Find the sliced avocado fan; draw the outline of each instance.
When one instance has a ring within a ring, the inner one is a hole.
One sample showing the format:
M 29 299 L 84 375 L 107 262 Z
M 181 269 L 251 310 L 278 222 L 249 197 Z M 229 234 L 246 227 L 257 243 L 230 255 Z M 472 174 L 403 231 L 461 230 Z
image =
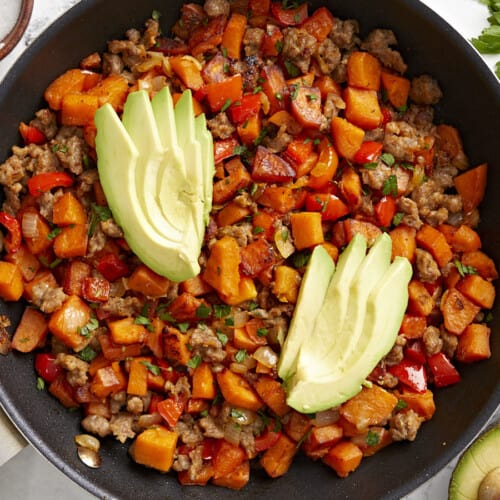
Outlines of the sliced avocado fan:
M 206 128 L 206 122 L 202 114 L 195 119 L 190 91 L 185 91 L 175 108 L 169 89 L 165 88 L 157 93 L 151 102 L 146 91 L 139 91 L 130 93 L 125 104 L 121 121 L 110 104 L 103 105 L 95 114 L 97 164 L 102 186 L 114 218 L 123 230 L 126 241 L 137 256 L 155 272 L 174 281 L 182 281 L 196 276 L 201 271 L 198 262 L 212 200 L 211 188 L 214 170 L 213 146 L 210 132 Z
M 406 258 L 397 257 L 390 263 L 392 243 L 388 234 L 382 234 L 366 254 L 366 242 L 363 236 L 357 235 L 340 256 L 337 269 L 324 293 L 321 307 L 308 313 L 315 319 L 308 319 L 309 330 L 303 331 L 295 345 L 294 366 L 288 371 L 289 375 L 285 380 L 288 404 L 299 412 L 310 413 L 338 406 L 359 392 L 366 378 L 394 344 L 408 303 L 408 284 L 412 274 L 412 266 Z M 300 319 L 295 316 L 307 313 L 300 305 L 300 295 L 291 324 L 300 324 Z M 322 275 L 317 271 L 309 276 L 310 287 Z

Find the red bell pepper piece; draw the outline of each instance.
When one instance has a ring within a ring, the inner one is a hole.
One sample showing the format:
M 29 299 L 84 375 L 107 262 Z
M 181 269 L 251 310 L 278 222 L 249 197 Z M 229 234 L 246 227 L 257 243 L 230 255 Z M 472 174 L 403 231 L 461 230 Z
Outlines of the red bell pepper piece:
M 44 133 L 34 126 L 25 124 L 24 122 L 21 122 L 19 126 L 19 131 L 24 141 L 25 145 L 32 144 L 38 144 L 36 145 L 44 144 L 47 140 L 47 139 Z
M 234 103 L 228 110 L 232 121 L 236 124 L 240 124 L 243 123 L 251 117 L 257 115 L 261 108 L 261 99 L 259 93 L 255 94 L 251 94 L 245 95 L 238 101 Z
M 424 364 L 426 361 L 426 355 L 424 345 L 420 339 L 415 339 L 417 340 L 409 341 L 405 347 L 405 357 L 417 363 Z
M 205 438 L 202 443 L 203 447 L 202 448 L 202 459 L 205 460 L 212 460 L 215 455 L 215 446 L 216 440 L 213 438 Z
M 184 411 L 185 407 L 187 403 L 187 399 L 184 395 L 180 394 L 181 395 L 170 397 L 162 401 L 157 404 L 157 409 L 159 413 L 162 417 L 168 424 L 173 429 Z
M 431 356 L 427 359 L 428 366 L 433 376 L 435 386 L 439 388 L 454 384 L 459 382 L 461 378 L 460 375 L 447 356 L 442 352 L 440 352 Z
M 397 207 L 396 202 L 392 196 L 383 196 L 380 201 L 376 204 L 374 208 L 376 216 L 380 226 L 385 227 L 389 227 L 391 224 L 393 219 L 396 212 Z
M 267 426 L 265 430 L 261 434 L 255 438 L 255 448 L 256 452 L 260 452 L 268 449 L 275 445 L 279 439 L 281 435 L 281 431 L 275 431 L 272 426 Z
M 377 161 L 382 152 L 383 148 L 383 143 L 372 141 L 363 142 L 359 150 L 355 153 L 354 157 L 354 161 L 359 164 L 363 164 L 370 163 Z
M 390 111 L 388 107 L 383 106 L 382 108 L 381 106 L 382 118 L 382 126 L 385 126 L 388 122 L 392 121 L 392 116 Z
M 148 413 L 150 414 L 157 413 L 158 411 L 158 403 L 162 401 L 164 397 L 157 393 L 152 393 L 151 399 L 150 402 L 148 409 Z
M 296 7 L 288 8 L 284 7 L 282 2 L 273 2 L 271 6 L 271 11 L 273 15 L 281 24 L 289 26 L 293 26 L 302 24 L 306 20 L 308 16 L 308 9 L 307 2 L 305 2 Z
M 6 247 L 7 253 L 14 253 L 18 251 L 21 245 L 22 238 L 21 233 L 21 229 L 19 221 L 13 216 L 5 212 L 0 212 L 0 223 L 8 230 L 8 234 L 4 241 Z
M 35 175 L 28 180 L 28 189 L 31 195 L 36 197 L 56 187 L 69 187 L 74 183 L 72 176 L 65 172 L 46 172 Z
M 258 146 L 256 154 L 254 158 L 251 175 L 253 180 L 259 182 L 288 182 L 295 177 L 295 171 L 289 163 L 279 156 L 262 146 Z
M 63 370 L 61 366 L 56 363 L 56 355 L 52 353 L 37 353 L 35 357 L 35 369 L 39 376 L 47 382 L 52 383 Z
M 129 268 L 127 264 L 119 258 L 116 254 L 108 253 L 99 259 L 96 267 L 99 272 L 109 281 L 114 281 L 129 274 Z
M 424 392 L 427 388 L 427 377 L 425 369 L 423 365 L 412 361 L 408 359 L 403 359 L 399 364 L 389 367 L 388 370 L 391 374 L 397 377 L 401 383 L 420 393 Z
M 283 42 L 284 36 L 281 30 L 278 26 L 272 25 L 268 25 L 266 32 L 262 41 L 260 49 L 264 56 L 268 56 L 275 57 L 279 55 L 282 49 Z
M 236 138 L 231 137 L 231 138 L 215 141 L 214 146 L 214 159 L 215 165 L 235 155 L 235 150 L 240 144 Z
M 84 277 L 82 285 L 82 294 L 84 298 L 88 301 L 95 302 L 106 302 L 108 299 L 110 291 L 110 284 L 108 280 L 103 278 L 95 277 Z
M 349 209 L 345 203 L 333 194 L 327 193 L 312 193 L 307 195 L 306 202 L 306 209 L 309 211 L 321 212 L 321 216 L 322 220 L 336 220 L 349 213 Z

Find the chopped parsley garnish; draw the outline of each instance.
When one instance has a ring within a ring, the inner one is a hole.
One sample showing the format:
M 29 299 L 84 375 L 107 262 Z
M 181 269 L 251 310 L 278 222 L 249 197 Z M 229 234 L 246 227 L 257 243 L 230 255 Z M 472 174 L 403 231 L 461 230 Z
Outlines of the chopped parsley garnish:
M 217 337 L 223 346 L 225 346 L 227 343 L 229 339 L 227 335 L 221 331 L 220 330 L 216 330 L 216 332 L 215 332 Z
M 259 226 L 255 226 L 252 231 L 254 235 L 257 235 L 262 233 L 266 231 L 265 230 L 263 227 Z
M 256 86 L 253 91 L 253 94 L 256 94 L 262 91 L 263 90 L 262 86 L 258 85 L 260 86 Z
M 378 165 L 378 163 L 376 162 L 371 162 L 363 164 L 363 168 L 370 170 L 376 169 Z
M 263 337 L 267 336 L 269 332 L 267 328 L 258 328 L 257 331 L 257 336 L 262 337 Z
M 379 434 L 370 430 L 369 430 L 367 435 L 366 438 L 366 444 L 369 446 L 376 446 L 378 443 L 379 445 L 380 438 Z
M 56 153 L 59 152 L 63 153 L 67 153 L 68 149 L 67 146 L 59 144 L 54 144 L 51 148 L 52 152 Z
M 391 174 L 384 182 L 382 190 L 382 194 L 385 196 L 390 195 L 396 197 L 398 193 L 398 189 L 397 176 L 393 174 Z
M 299 76 L 300 74 L 300 70 L 295 64 L 288 60 L 285 60 L 284 64 L 287 71 L 290 76 L 290 77 L 294 78 Z
M 78 353 L 78 355 L 83 361 L 87 362 L 91 362 L 97 355 L 96 351 L 89 346 L 86 346 L 85 348 Z
M 398 226 L 402 221 L 405 215 L 405 213 L 403 212 L 397 212 L 394 216 L 392 222 L 392 223 L 394 226 Z
M 160 19 L 161 15 L 161 13 L 157 10 L 153 10 L 152 15 L 151 14 L 152 19 L 156 20 L 157 22 Z
M 167 322 L 175 322 L 175 318 L 167 311 L 166 311 L 159 313 L 159 315 L 158 316 L 160 320 Z
M 226 326 L 234 326 L 234 318 L 232 317 L 227 317 L 224 322 Z
M 45 386 L 45 382 L 43 378 L 39 377 L 37 377 L 36 382 L 36 386 L 37 390 L 42 391 L 44 390 Z
M 233 154 L 238 156 L 243 155 L 244 155 L 249 152 L 248 151 L 247 147 L 242 145 L 236 145 L 233 150 Z
M 212 311 L 211 307 L 204 303 L 201 303 L 199 307 L 196 309 L 196 313 L 195 314 L 198 319 L 204 319 L 209 318 Z
M 299 89 L 299 84 L 293 84 L 292 86 L 291 84 L 292 91 L 290 96 L 291 98 L 291 100 L 295 100 L 297 98 Z
M 310 257 L 310 252 L 306 251 L 296 251 L 292 256 L 292 261 L 295 268 L 301 268 L 305 266 L 308 262 Z
M 198 367 L 201 364 L 202 360 L 201 356 L 199 355 L 195 355 L 188 361 L 187 366 L 190 368 L 194 369 Z
M 161 371 L 160 367 L 156 365 L 155 365 L 150 362 L 146 360 L 141 360 L 140 363 L 144 365 L 153 375 L 160 375 Z
M 254 145 L 257 146 L 261 144 L 264 138 L 268 133 L 268 131 L 266 127 L 263 127 L 257 138 L 254 141 Z
M 283 44 L 282 40 L 277 40 L 275 44 L 275 48 L 278 53 L 281 53 L 283 48 Z
M 148 331 L 154 331 L 154 327 L 148 317 L 140 315 L 141 316 L 137 316 L 134 320 L 134 324 L 145 326 Z
M 57 227 L 48 233 L 47 238 L 48 240 L 52 240 L 58 235 L 62 232 L 62 228 Z
M 177 327 L 181 333 L 186 333 L 189 327 L 189 323 L 187 322 L 177 323 Z
M 246 416 L 241 411 L 235 408 L 232 408 L 230 412 L 231 419 L 232 418 L 238 420 L 240 420 L 244 418 Z
M 394 409 L 396 411 L 398 411 L 407 408 L 408 405 L 407 404 L 403 399 L 399 399 Z
M 463 264 L 457 259 L 455 259 L 454 263 L 461 277 L 465 277 L 467 275 L 477 274 L 477 269 L 472 266 L 468 266 Z
M 223 112 L 227 110 L 231 105 L 232 103 L 231 99 L 227 99 L 223 105 L 221 109 L 221 112 Z
M 394 165 L 395 161 L 395 159 L 393 155 L 389 153 L 384 153 L 380 156 L 380 160 L 384 162 L 389 167 Z
M 99 323 L 96 317 L 91 317 L 87 324 L 81 327 L 78 327 L 77 331 L 81 336 L 85 337 L 89 337 L 91 336 L 93 331 L 94 331 L 99 327 Z
M 479 36 L 471 39 L 471 42 L 480 53 L 487 54 L 491 54 L 500 53 L 500 2 L 497 0 L 480 0 L 487 5 L 491 16 L 487 19 L 491 26 L 485 27 Z M 495 72 L 498 78 L 500 78 L 500 61 L 498 61 L 495 68 Z
M 247 353 L 246 349 L 240 349 L 235 355 L 235 359 L 238 363 L 242 363 L 246 358 L 247 357 Z
M 220 319 L 229 315 L 231 311 L 231 306 L 224 304 L 216 304 L 213 306 L 214 314 L 215 318 Z

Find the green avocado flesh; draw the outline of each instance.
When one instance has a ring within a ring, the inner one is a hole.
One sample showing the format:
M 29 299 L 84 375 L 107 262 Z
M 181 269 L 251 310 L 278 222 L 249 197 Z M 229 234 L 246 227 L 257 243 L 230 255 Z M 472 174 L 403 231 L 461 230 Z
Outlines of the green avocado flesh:
M 449 490 L 449 500 L 473 500 L 477 499 L 481 484 L 487 475 L 496 469 L 500 467 L 500 426 L 496 426 L 485 433 L 470 446 L 464 453 L 460 459 L 452 475 Z M 489 496 L 489 498 L 500 498 L 500 485 L 496 484 L 496 491 L 493 492 L 498 496 Z M 493 493 L 490 489 L 490 495 Z
M 174 281 L 182 281 L 196 276 L 201 271 L 198 262 L 211 203 L 211 190 L 207 188 L 208 183 L 212 184 L 214 167 L 211 135 L 206 128 L 205 117 L 194 118 L 190 91 L 186 91 L 175 108 L 168 88 L 164 88 L 150 101 L 147 91 L 139 91 L 130 93 L 125 104 L 121 122 L 111 105 L 103 105 L 94 116 L 97 129 L 96 147 L 100 180 L 110 208 L 117 223 L 122 227 L 126 241 L 137 256 L 155 272 Z
M 297 354 L 309 334 L 313 329 L 315 321 L 323 302 L 325 294 L 335 269 L 334 262 L 323 247 L 317 245 L 312 253 L 301 284 L 296 307 L 281 353 L 278 366 L 278 374 L 282 379 L 287 380 L 295 373 Z
M 337 268 L 326 289 L 320 307 L 308 314 L 315 319 L 309 319 L 308 330 L 303 330 L 295 349 L 294 366 L 285 378 L 287 393 L 287 403 L 298 411 L 305 413 L 311 413 L 340 405 L 360 391 L 366 378 L 394 344 L 408 303 L 407 287 L 412 275 L 412 267 L 408 260 L 397 256 L 391 264 L 392 241 L 387 234 L 382 234 L 366 254 L 366 242 L 363 236 L 357 234 L 340 257 Z M 310 275 L 311 288 L 317 279 L 324 280 L 325 271 L 321 269 Z M 295 316 L 309 312 L 301 309 L 300 294 L 292 323 L 301 323 Z

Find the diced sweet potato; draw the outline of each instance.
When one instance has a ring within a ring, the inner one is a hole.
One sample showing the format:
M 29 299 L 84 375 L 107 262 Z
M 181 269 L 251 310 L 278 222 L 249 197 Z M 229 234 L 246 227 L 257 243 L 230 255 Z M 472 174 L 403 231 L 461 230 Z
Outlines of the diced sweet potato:
M 444 323 L 445 328 L 451 333 L 459 336 L 473 320 L 480 310 L 480 307 L 476 305 L 466 297 L 457 289 L 448 289 L 443 295 L 440 306 L 441 311 L 443 315 Z
M 349 160 L 353 160 L 355 154 L 359 149 L 363 141 L 365 133 L 363 129 L 351 123 L 347 120 L 339 117 L 333 117 L 331 124 L 331 129 L 336 149 L 339 155 Z
M 217 374 L 217 381 L 220 389 L 226 401 L 235 406 L 252 410 L 257 411 L 264 405 L 257 394 L 247 381 L 240 375 L 233 372 L 228 369 L 224 369 L 223 371 Z
M 434 307 L 434 300 L 429 292 L 423 283 L 417 280 L 413 280 L 408 284 L 409 298 L 409 303 L 408 310 L 419 316 L 429 316 Z
M 138 435 L 131 448 L 130 453 L 132 457 L 136 462 L 163 472 L 167 472 L 172 466 L 177 443 L 178 436 L 176 432 L 171 431 L 164 427 L 159 425 L 147 429 Z
M 178 365 L 186 366 L 191 358 L 191 353 L 188 347 L 188 336 L 184 334 L 174 327 L 166 326 L 164 333 L 164 356 L 170 361 Z
M 295 304 L 297 300 L 300 283 L 300 275 L 297 270 L 289 266 L 282 265 L 275 268 L 274 277 L 274 284 L 272 290 L 280 302 L 290 303 Z
M 295 442 L 291 440 L 287 435 L 281 434 L 277 442 L 264 453 L 260 460 L 262 466 L 268 475 L 273 478 L 279 477 L 285 474 L 288 470 L 292 462 L 297 450 Z
M 239 465 L 231 472 L 224 476 L 218 477 L 214 477 L 212 481 L 213 484 L 235 490 L 239 490 L 243 488 L 248 482 L 250 478 L 250 463 L 247 459 Z
M 299 212 L 290 214 L 290 220 L 295 246 L 298 250 L 309 248 L 324 242 L 324 236 L 322 227 L 321 216 L 320 212 Z
M 448 264 L 451 260 L 453 256 L 453 253 L 450 246 L 445 237 L 439 230 L 433 227 L 428 224 L 424 224 L 416 235 L 417 244 L 421 247 L 430 252 L 438 264 L 441 268 Z
M 498 273 L 494 262 L 491 258 L 481 251 L 477 250 L 472 252 L 466 252 L 462 255 L 461 262 L 464 266 L 469 266 L 473 268 L 477 271 L 479 275 L 485 279 L 494 280 L 498 278 Z
M 415 229 L 405 225 L 400 225 L 390 231 L 390 235 L 392 242 L 392 258 L 399 256 L 407 258 L 410 262 L 414 262 L 416 247 L 416 231 Z
M 490 282 L 478 275 L 473 274 L 471 275 L 467 275 L 457 283 L 456 288 L 469 299 L 482 308 L 492 309 L 495 298 L 495 288 Z
M 0 297 L 6 301 L 18 301 L 21 297 L 23 293 L 23 280 L 21 272 L 19 268 L 16 264 L 10 262 L 0 261 Z
M 132 290 L 143 294 L 148 297 L 159 297 L 166 294 L 170 285 L 170 281 L 166 278 L 159 275 L 146 266 L 144 265 L 140 265 L 133 272 L 128 281 L 128 287 Z
M 345 115 L 349 122 L 365 130 L 370 130 L 378 127 L 381 123 L 383 118 L 378 99 L 376 90 L 368 90 L 351 87 L 347 87 L 344 93 L 344 98 L 346 105 Z
M 192 397 L 195 398 L 210 399 L 210 400 L 214 399 L 216 395 L 215 378 L 208 363 L 202 363 L 193 371 L 192 384 Z
M 491 330 L 487 325 L 483 324 L 473 323 L 466 327 L 465 331 L 460 336 L 458 340 L 458 344 L 455 356 L 458 361 L 465 363 L 469 363 L 491 358 L 490 338 Z
M 26 308 L 17 327 L 12 339 L 12 348 L 21 352 L 30 352 L 41 345 L 45 340 L 48 330 L 48 325 L 44 314 L 32 308 Z
M 403 108 L 407 103 L 411 85 L 410 81 L 406 78 L 398 75 L 392 74 L 386 71 L 382 71 L 381 77 L 382 85 L 387 93 L 387 96 L 391 104 L 396 108 Z
M 480 204 L 485 195 L 487 176 L 487 164 L 482 164 L 455 177 L 454 180 L 455 187 L 462 198 L 464 212 L 469 213 Z
M 323 461 L 335 471 L 339 477 L 346 477 L 359 466 L 363 457 L 363 454 L 361 450 L 357 445 L 350 441 L 341 441 L 330 449 L 330 451 L 323 457 Z
M 409 409 L 411 409 L 426 420 L 431 419 L 434 414 L 436 408 L 432 391 L 428 389 L 421 393 L 409 390 L 403 389 L 400 391 L 396 391 L 395 394 L 398 398 L 404 401 Z
M 286 394 L 282 385 L 275 379 L 269 376 L 263 375 L 257 379 L 254 384 L 254 388 L 260 397 L 273 412 L 280 417 L 283 417 L 290 409 L 286 403 Z
M 478 233 L 468 226 L 462 224 L 459 228 L 446 224 L 441 224 L 438 228 L 445 236 L 452 249 L 456 252 L 470 252 L 478 250 L 481 248 L 481 241 Z
M 73 193 L 68 191 L 54 202 L 53 209 L 53 223 L 59 226 L 65 226 L 73 224 L 86 224 L 87 220 L 87 216 L 85 210 L 80 202 Z
M 55 237 L 53 246 L 55 255 L 60 258 L 82 257 L 86 255 L 88 240 L 88 229 L 86 224 L 75 224 L 64 227 L 59 234 Z
M 347 81 L 349 86 L 370 90 L 378 91 L 380 87 L 381 77 L 381 65 L 378 59 L 368 52 L 355 51 L 350 54 L 347 65 Z
M 109 322 L 108 327 L 114 343 L 122 345 L 128 345 L 143 342 L 147 336 L 147 329 L 141 324 L 136 324 L 133 317 L 127 317 L 125 318 Z

